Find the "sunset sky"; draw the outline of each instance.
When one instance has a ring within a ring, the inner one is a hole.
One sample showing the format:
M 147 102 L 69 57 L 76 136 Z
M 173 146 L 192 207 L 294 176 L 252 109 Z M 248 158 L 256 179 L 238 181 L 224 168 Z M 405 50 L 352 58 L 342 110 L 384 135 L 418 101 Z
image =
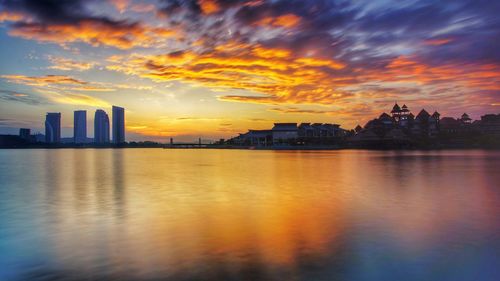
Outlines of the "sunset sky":
M 469 0 L 423 1 L 356 0 L 352 1 L 302 0 L 185 0 L 155 0 L 147 1 L 125 0 L 94 1 L 74 0 L 0 0 L 0 134 L 17 133 L 19 127 L 31 128 L 33 132 L 42 131 L 45 112 L 62 112 L 63 137 L 72 137 L 73 111 L 79 109 L 87 110 L 89 136 L 93 137 L 93 117 L 96 109 L 104 109 L 111 116 L 111 104 L 126 108 L 127 140 L 164 140 L 170 136 L 180 140 L 229 138 L 249 129 L 271 128 L 273 122 L 322 122 L 337 123 L 349 129 L 391 109 L 394 102 L 405 103 L 416 114 L 422 107 L 430 111 L 438 110 L 444 116 L 457 117 L 466 111 L 474 120 L 486 113 L 500 113 L 500 1 Z

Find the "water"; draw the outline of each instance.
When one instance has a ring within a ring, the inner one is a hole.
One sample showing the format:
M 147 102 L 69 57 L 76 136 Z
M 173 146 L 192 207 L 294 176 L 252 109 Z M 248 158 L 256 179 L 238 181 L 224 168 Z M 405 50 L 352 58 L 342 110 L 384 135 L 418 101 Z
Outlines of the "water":
M 61 150 L 0 150 L 0 280 L 353 280 L 436 280 L 441 281 L 500 280 L 500 152 L 484 151 L 383 152 L 379 151 L 260 151 L 236 150 L 88 149 Z

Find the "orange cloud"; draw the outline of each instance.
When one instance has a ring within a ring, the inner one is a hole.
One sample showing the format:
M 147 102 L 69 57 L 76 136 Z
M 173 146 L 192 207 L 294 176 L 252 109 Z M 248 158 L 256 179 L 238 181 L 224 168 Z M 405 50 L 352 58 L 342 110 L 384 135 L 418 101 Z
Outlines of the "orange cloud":
M 145 56 L 136 54 L 122 57 L 114 56 L 109 59 L 108 69 L 149 78 L 158 81 L 164 81 L 179 80 L 198 83 L 211 88 L 228 89 L 242 89 L 263 94 L 263 96 L 238 96 L 230 95 L 219 97 L 223 100 L 244 101 L 262 103 L 318 103 L 327 104 L 346 97 L 346 93 L 335 89 L 344 85 L 344 81 L 337 79 L 331 79 L 330 74 L 345 67 L 342 63 L 329 59 L 295 57 L 290 51 L 279 49 L 266 48 L 260 45 L 253 46 L 235 43 L 230 43 L 218 47 L 211 53 L 198 54 L 191 51 L 178 52 L 164 55 Z
M 496 91 L 500 90 L 500 66 L 489 64 L 463 64 L 459 65 L 455 64 L 445 64 L 437 66 L 428 65 L 406 56 L 402 56 L 395 59 L 382 71 L 377 74 L 372 74 L 364 78 L 365 79 L 389 81 L 410 82 L 427 85 L 432 84 L 438 84 L 448 83 L 460 86 L 465 89 L 486 90 L 492 90 Z
M 120 13 L 124 13 L 129 5 L 130 4 L 130 0 L 110 0 L 112 4 Z
M 130 11 L 131 10 L 138 13 L 146 13 L 154 11 L 156 8 L 153 4 L 137 3 L 138 4 L 134 4 L 130 7 Z
M 112 24 L 106 21 L 90 20 L 83 20 L 74 24 L 54 24 L 50 25 L 34 23 L 27 23 L 19 24 L 9 31 L 9 35 L 45 42 L 49 42 L 63 44 L 77 42 L 83 42 L 95 46 L 110 46 L 122 49 L 129 49 L 135 47 L 150 47 L 158 43 L 167 38 L 173 37 L 176 33 L 170 29 L 149 27 L 139 24 L 127 24 L 123 23 L 117 24 Z
M 24 15 L 19 13 L 3 11 L 1 12 L 0 13 L 0 23 L 6 21 L 18 21 L 23 20 L 27 17 Z
M 67 93 L 53 93 L 45 96 L 54 102 L 64 104 L 78 105 L 98 107 L 112 107 L 109 103 L 101 99 L 96 98 L 91 96 L 81 94 Z
M 69 59 L 61 57 L 57 57 L 49 56 L 49 61 L 53 64 L 47 68 L 52 69 L 68 71 L 74 70 L 79 71 L 83 71 L 88 70 L 94 67 L 96 63 L 92 62 L 84 62 L 76 61 Z
M 266 17 L 262 19 L 255 24 L 259 25 L 266 26 L 278 27 L 291 28 L 296 26 L 300 21 L 300 17 L 297 16 L 293 14 L 287 14 L 277 17 Z
M 446 44 L 452 42 L 450 41 L 454 41 L 451 39 L 429 39 L 424 42 L 426 45 L 437 46 Z
M 214 0 L 199 0 L 198 2 L 200 6 L 203 13 L 208 15 L 219 11 L 220 8 Z
M 31 76 L 17 75 L 2 75 L 0 77 L 5 79 L 13 83 L 20 84 L 37 87 L 61 90 L 92 91 L 102 92 L 115 91 L 115 89 L 106 86 L 99 83 L 93 83 L 80 80 L 68 76 L 62 75 Z

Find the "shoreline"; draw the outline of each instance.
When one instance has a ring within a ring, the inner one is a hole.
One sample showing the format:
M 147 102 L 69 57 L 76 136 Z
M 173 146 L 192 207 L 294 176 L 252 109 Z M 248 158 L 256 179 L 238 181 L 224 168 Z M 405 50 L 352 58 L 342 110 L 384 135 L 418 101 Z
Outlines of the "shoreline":
M 149 145 L 139 146 L 135 145 L 107 146 L 96 146 L 60 145 L 56 146 L 50 145 L 8 146 L 0 146 L 0 150 L 9 149 L 48 149 L 52 150 L 61 149 L 136 149 L 140 148 L 157 149 L 192 149 L 196 150 L 201 149 L 241 150 L 251 150 L 262 151 L 266 150 L 281 151 L 304 151 L 351 150 L 362 150 L 385 151 L 420 151 L 443 150 L 500 150 L 500 146 L 476 145 L 478 146 L 460 146 L 448 145 L 414 147 L 368 146 L 273 146 L 264 146 L 260 147 L 256 146 L 238 146 L 216 145 L 205 144 L 199 145 L 185 145 L 179 144 L 174 146 L 166 145 Z

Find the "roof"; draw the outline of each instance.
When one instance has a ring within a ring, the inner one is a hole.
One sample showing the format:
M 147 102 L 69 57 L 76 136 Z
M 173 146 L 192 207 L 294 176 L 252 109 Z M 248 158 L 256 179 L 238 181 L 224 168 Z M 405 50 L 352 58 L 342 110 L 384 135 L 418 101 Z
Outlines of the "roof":
M 365 124 L 364 128 L 368 128 L 376 126 L 379 126 L 383 123 L 378 119 L 373 119 L 369 121 Z
M 405 112 L 409 112 L 409 110 L 407 106 L 406 105 L 405 103 L 402 107 L 402 111 Z
M 274 123 L 274 128 L 273 126 L 272 131 L 296 131 L 297 129 L 297 123 Z
M 392 113 L 400 112 L 401 110 L 401 109 L 397 103 L 395 103 L 391 112 Z
M 260 137 L 270 135 L 272 134 L 272 130 L 249 130 L 247 134 L 247 136 L 251 137 L 260 136 L 262 136 Z
M 382 113 L 379 117 L 379 119 L 386 118 L 391 118 L 391 116 L 384 112 L 385 113 Z
M 459 125 L 459 121 L 451 117 L 442 117 L 440 121 L 440 125 L 442 128 L 451 127 L 455 127 Z
M 270 133 L 273 131 L 271 130 L 255 130 L 251 129 L 247 132 L 252 133 Z
M 465 113 L 460 117 L 463 119 L 471 120 L 471 119 L 467 113 Z
M 430 114 L 424 109 L 422 109 L 416 117 L 416 119 L 428 119 L 430 116 Z
M 436 110 L 432 115 L 431 117 L 435 118 L 439 118 L 440 115 Z

